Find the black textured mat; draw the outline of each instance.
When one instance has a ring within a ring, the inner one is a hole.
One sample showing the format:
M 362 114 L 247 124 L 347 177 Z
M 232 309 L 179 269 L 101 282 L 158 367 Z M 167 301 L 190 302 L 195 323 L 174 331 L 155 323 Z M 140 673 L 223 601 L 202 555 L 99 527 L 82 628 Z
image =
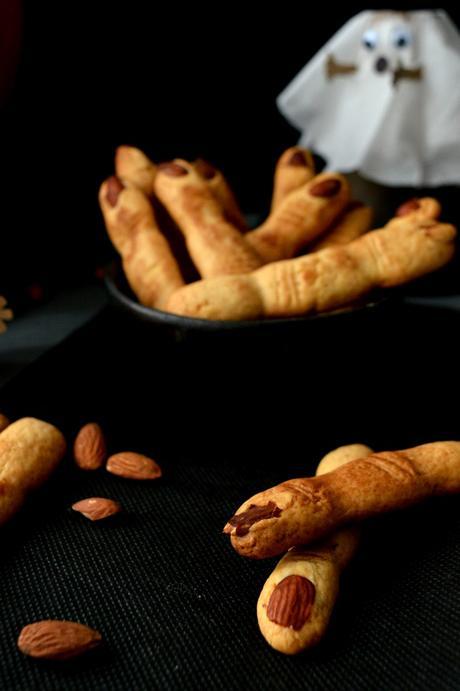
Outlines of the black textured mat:
M 359 554 L 343 577 L 339 601 L 326 638 L 317 648 L 292 659 L 271 650 L 258 632 L 255 610 L 259 591 L 277 560 L 254 562 L 238 557 L 221 531 L 227 519 L 247 496 L 288 477 L 312 473 L 322 454 L 340 444 L 361 441 L 378 449 L 399 448 L 437 439 L 460 438 L 460 427 L 456 393 L 459 389 L 459 316 L 451 312 L 395 309 L 385 316 L 336 332 L 329 324 L 324 331 L 245 338 L 220 337 L 174 341 L 174 335 L 138 328 L 107 311 L 14 380 L 0 392 L 0 409 L 13 418 L 31 414 L 57 424 L 71 441 L 82 423 L 97 419 L 107 432 L 111 451 L 136 450 L 153 456 L 163 467 L 165 477 L 150 484 L 124 480 L 102 471 L 87 473 L 76 470 L 69 455 L 51 481 L 31 498 L 24 510 L 1 531 L 0 592 L 3 612 L 0 621 L 0 685 L 2 689 L 78 690 L 99 689 L 363 689 L 458 689 L 460 684 L 459 636 L 460 632 L 460 515 L 457 497 L 439 498 L 412 510 L 379 519 L 368 526 Z M 21 626 L 42 618 L 62 618 L 83 622 L 100 630 L 106 643 L 98 652 L 74 662 L 45 663 L 26 658 L 15 647 Z M 105 496 L 121 501 L 125 514 L 95 525 L 69 509 L 72 503 L 87 496 Z

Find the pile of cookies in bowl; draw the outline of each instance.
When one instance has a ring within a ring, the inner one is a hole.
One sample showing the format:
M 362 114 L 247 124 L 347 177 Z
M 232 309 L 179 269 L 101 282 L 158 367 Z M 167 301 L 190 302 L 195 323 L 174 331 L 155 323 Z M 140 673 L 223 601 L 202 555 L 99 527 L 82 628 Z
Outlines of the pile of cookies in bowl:
M 249 230 L 230 186 L 221 172 L 206 161 L 189 162 L 182 159 L 156 164 L 137 148 L 120 145 L 115 156 L 115 175 L 104 181 L 100 189 L 99 200 L 108 234 L 121 259 L 127 282 L 141 305 L 185 317 L 209 320 L 254 320 L 296 317 L 335 311 L 364 299 L 374 291 L 405 284 L 444 266 L 454 256 L 456 227 L 440 221 L 441 207 L 436 199 L 429 197 L 408 200 L 382 228 L 373 229 L 373 210 L 353 198 L 346 176 L 333 172 L 315 173 L 313 158 L 307 149 L 291 146 L 276 163 L 271 209 L 265 221 L 256 228 Z

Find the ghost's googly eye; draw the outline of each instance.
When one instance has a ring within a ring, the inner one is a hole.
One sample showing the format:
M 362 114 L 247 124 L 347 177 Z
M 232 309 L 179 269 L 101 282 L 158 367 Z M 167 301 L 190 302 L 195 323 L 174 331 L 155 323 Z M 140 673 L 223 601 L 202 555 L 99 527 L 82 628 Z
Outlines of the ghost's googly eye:
M 362 42 L 363 46 L 369 50 L 373 50 L 377 46 L 378 40 L 378 35 L 376 31 L 372 29 L 368 29 L 362 36 Z
M 410 30 L 406 27 L 397 27 L 392 33 L 392 42 L 395 47 L 400 48 L 404 48 L 409 46 L 412 42 L 412 35 Z

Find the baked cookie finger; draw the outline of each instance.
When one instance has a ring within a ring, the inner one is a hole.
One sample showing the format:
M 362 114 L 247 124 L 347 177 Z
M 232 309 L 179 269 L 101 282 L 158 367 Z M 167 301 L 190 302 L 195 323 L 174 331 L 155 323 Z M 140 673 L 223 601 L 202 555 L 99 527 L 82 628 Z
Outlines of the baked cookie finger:
M 245 232 L 248 227 L 231 187 L 221 171 L 204 159 L 197 159 L 193 164 L 196 171 L 207 181 L 208 185 L 214 196 L 223 208 L 227 220 L 241 231 Z
M 247 242 L 245 238 L 225 217 L 224 211 L 204 179 L 188 162 L 178 159 L 176 161 L 158 166 L 154 184 L 155 193 L 184 234 L 189 253 L 200 274 L 203 278 L 223 275 L 247 273 L 261 266 L 263 262 L 256 252 Z
M 350 190 L 349 185 L 345 177 L 336 173 L 324 173 L 315 177 L 303 186 L 291 192 L 270 214 L 268 218 L 262 225 L 246 234 L 245 238 L 263 259 L 265 263 L 277 261 L 294 257 L 303 248 L 322 234 L 340 214 L 348 203 L 350 198 Z
M 460 442 L 450 441 L 426 444 L 401 451 L 377 453 L 367 457 L 354 460 L 321 477 L 293 479 L 258 494 L 245 502 L 225 526 L 224 532 L 230 536 L 233 547 L 241 555 L 259 559 L 278 555 L 293 546 L 308 544 L 319 539 L 345 525 L 389 511 L 409 507 L 431 496 L 460 492 Z
M 158 227 L 151 204 L 143 192 L 135 187 L 126 188 L 118 178 L 114 176 L 103 183 L 100 189 L 99 200 L 108 233 L 115 248 L 121 256 L 125 274 L 131 288 L 141 303 L 147 307 L 164 309 L 171 294 L 184 284 L 178 265 L 165 238 Z
M 125 187 L 134 187 L 142 191 L 149 199 L 153 193 L 153 184 L 156 173 L 156 165 L 138 148 L 125 145 L 117 147 L 115 155 L 115 167 L 116 175 L 123 183 Z
M 171 296 L 166 309 L 174 313 L 208 319 L 232 320 L 295 316 L 336 309 L 361 298 L 375 288 L 385 288 L 403 284 L 444 266 L 454 255 L 455 226 L 430 220 L 409 220 L 402 218 L 397 223 L 369 232 L 347 245 L 331 247 L 299 258 L 269 264 L 248 275 L 225 276 L 197 282 L 180 289 Z
M 125 186 L 134 186 L 141 190 L 150 198 L 153 194 L 153 186 L 158 166 L 150 160 L 140 149 L 128 146 L 119 146 L 116 151 L 115 158 L 115 169 L 117 177 L 122 180 Z M 206 181 L 213 194 L 224 210 L 228 221 L 243 231 L 247 230 L 247 225 L 239 208 L 237 201 L 229 184 L 221 172 L 210 163 L 202 159 L 197 159 L 193 164 L 195 169 Z
M 326 540 L 311 546 L 293 547 L 280 561 L 265 583 L 257 604 L 257 615 L 260 631 L 269 644 L 278 651 L 287 654 L 296 654 L 316 644 L 324 635 L 338 595 L 340 574 L 352 557 L 358 547 L 360 536 L 360 527 L 349 527 L 336 532 Z M 338 448 L 325 456 L 317 468 L 316 475 L 325 474 L 352 460 L 370 455 L 372 451 L 369 447 L 359 444 L 353 444 Z
M 390 220 L 389 224 L 403 217 L 407 219 L 420 220 L 429 219 L 436 220 L 440 217 L 441 211 L 441 205 L 436 199 L 429 197 L 422 198 L 414 198 L 407 201 L 400 205 L 397 210 L 394 218 Z
M 333 224 L 318 240 L 308 247 L 308 252 L 313 252 L 337 245 L 344 245 L 356 239 L 371 229 L 374 215 L 372 208 L 364 205 L 360 202 L 354 201 L 348 205 L 340 216 Z
M 314 160 L 309 150 L 299 146 L 295 146 L 287 149 L 278 160 L 275 168 L 273 192 L 272 197 L 271 209 L 273 212 L 291 192 L 301 187 L 314 177 L 315 171 Z
M 10 424 L 0 434 L 0 525 L 4 523 L 16 513 L 24 502 L 29 492 L 43 484 L 62 459 L 65 453 L 66 447 L 65 439 L 59 430 L 50 424 L 34 418 L 22 418 Z
M 184 242 L 183 235 L 165 209 L 155 197 L 153 187 L 157 166 L 140 150 L 134 147 L 121 146 L 116 149 L 115 162 L 116 175 L 123 183 L 125 187 L 133 187 L 142 191 L 149 199 L 152 205 L 156 224 L 161 230 L 169 245 L 171 251 L 178 265 L 185 282 L 189 283 L 198 280 L 199 276 L 190 258 Z

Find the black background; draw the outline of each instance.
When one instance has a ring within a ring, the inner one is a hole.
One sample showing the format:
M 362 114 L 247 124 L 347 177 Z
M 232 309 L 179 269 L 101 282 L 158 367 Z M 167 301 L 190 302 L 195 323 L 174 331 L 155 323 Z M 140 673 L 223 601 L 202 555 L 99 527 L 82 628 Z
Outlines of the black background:
M 458 316 L 445 310 L 390 310 L 344 329 L 326 320 L 323 333 L 307 320 L 304 333 L 230 340 L 223 334 L 195 343 L 162 341 L 156 331 L 137 332 L 112 314 L 102 315 L 3 389 L 0 409 L 12 418 L 31 414 L 58 424 L 70 442 L 82 423 L 97 419 L 106 431 L 112 452 L 127 448 L 150 454 L 164 466 L 165 478 L 153 488 L 121 482 L 102 471 L 87 477 L 75 470 L 69 454 L 59 474 L 6 529 L 0 578 L 2 601 L 7 603 L 0 627 L 2 687 L 14 689 L 161 688 L 233 688 L 458 689 L 458 512 L 455 498 L 442 498 L 373 526 L 343 583 L 340 604 L 323 646 L 294 660 L 275 654 L 260 637 L 255 618 L 256 598 L 274 562 L 252 562 L 236 556 L 219 530 L 242 500 L 267 485 L 313 470 L 321 455 L 338 445 L 359 440 L 381 450 L 458 437 L 458 411 L 449 393 L 458 391 Z M 362 6 L 262 6 L 256 18 L 234 5 L 219 6 L 214 11 L 176 5 L 167 9 L 135 3 L 67 3 L 58 9 L 30 1 L 25 6 L 24 45 L 16 86 L 2 115 L 2 281 L 16 286 L 40 280 L 55 289 L 89 274 L 110 253 L 95 199 L 100 181 L 111 172 L 114 147 L 122 142 L 142 146 L 156 159 L 202 154 L 224 168 L 247 210 L 262 208 L 269 196 L 274 159 L 298 138 L 276 111 L 274 98 L 325 40 Z M 22 624 L 48 616 L 83 621 L 101 630 L 107 645 L 91 662 L 67 666 L 38 665 L 20 655 L 14 644 Z M 74 500 L 100 494 L 119 499 L 127 511 L 120 524 L 94 527 L 67 510 Z
M 114 148 L 123 142 L 144 148 L 154 159 L 203 156 L 224 169 L 246 211 L 265 210 L 269 199 L 274 162 L 282 150 L 297 141 L 298 135 L 277 112 L 275 98 L 305 63 L 349 17 L 370 5 L 317 3 L 264 5 L 251 13 L 249 7 L 232 3 L 209 8 L 197 4 L 160 6 L 155 3 L 39 3 L 24 0 L 23 47 L 15 85 L 3 110 L 1 131 L 2 247 L 0 266 L 0 290 L 14 292 L 14 287 L 38 283 L 54 288 L 86 276 L 113 255 L 103 229 L 96 199 L 99 183 L 111 172 Z M 460 11 L 449 7 L 450 16 L 458 22 Z M 395 9 L 424 8 L 405 4 Z

